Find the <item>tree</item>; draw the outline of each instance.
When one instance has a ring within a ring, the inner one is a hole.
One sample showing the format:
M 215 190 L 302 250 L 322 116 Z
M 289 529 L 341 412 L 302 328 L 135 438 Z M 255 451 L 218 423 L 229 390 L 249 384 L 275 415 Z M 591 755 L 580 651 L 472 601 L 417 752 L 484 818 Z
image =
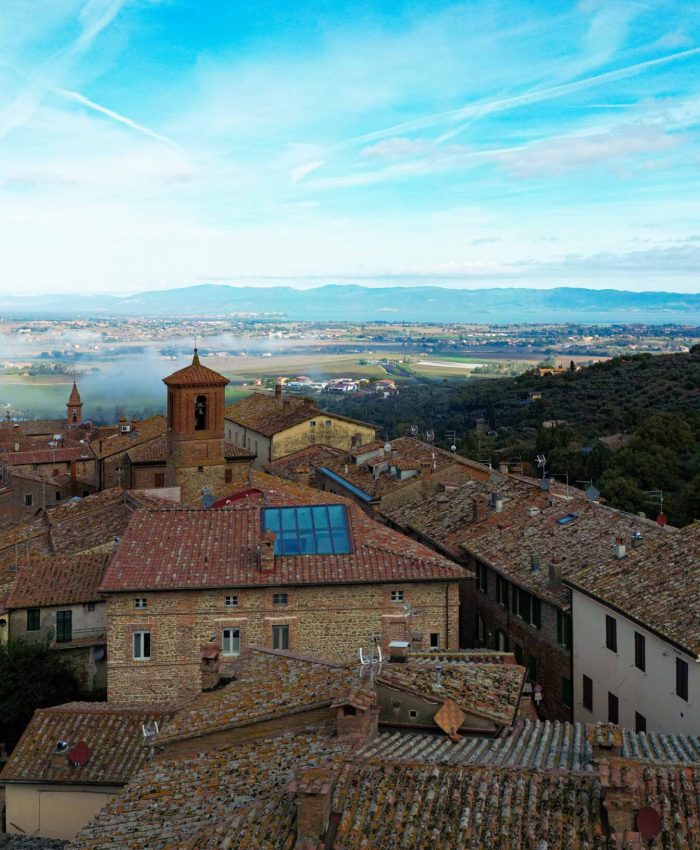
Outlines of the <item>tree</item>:
M 12 639 L 5 645 L 0 643 L 0 739 L 11 750 L 16 744 L 36 709 L 56 705 L 76 699 L 81 695 L 79 680 L 71 664 L 55 652 L 51 651 L 46 643 L 31 642 L 21 639 Z

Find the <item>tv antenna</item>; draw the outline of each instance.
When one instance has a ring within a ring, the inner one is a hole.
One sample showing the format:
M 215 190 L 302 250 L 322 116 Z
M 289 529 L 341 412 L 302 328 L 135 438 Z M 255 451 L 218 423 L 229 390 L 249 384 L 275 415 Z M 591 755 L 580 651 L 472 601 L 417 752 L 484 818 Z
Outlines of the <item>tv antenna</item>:
M 376 678 L 381 671 L 383 660 L 380 641 L 382 636 L 374 633 L 371 637 L 371 649 L 369 655 L 364 654 L 362 647 L 359 650 L 359 657 L 361 668 L 360 672 L 361 678 L 367 678 L 372 689 L 374 689 Z
M 418 436 L 419 430 L 417 425 L 411 425 L 409 430 L 411 437 L 415 438 Z
M 545 454 L 538 454 L 536 458 L 537 467 L 542 470 L 542 479 L 546 478 L 546 464 L 547 462 Z
M 149 752 L 149 758 L 152 758 L 154 754 L 154 742 L 159 730 L 158 722 L 154 720 L 150 720 L 143 724 L 142 725 L 142 733 L 144 740 L 144 746 L 148 748 Z
M 435 436 L 434 430 L 431 429 L 426 431 L 426 442 L 427 442 L 431 444 L 434 442 Z

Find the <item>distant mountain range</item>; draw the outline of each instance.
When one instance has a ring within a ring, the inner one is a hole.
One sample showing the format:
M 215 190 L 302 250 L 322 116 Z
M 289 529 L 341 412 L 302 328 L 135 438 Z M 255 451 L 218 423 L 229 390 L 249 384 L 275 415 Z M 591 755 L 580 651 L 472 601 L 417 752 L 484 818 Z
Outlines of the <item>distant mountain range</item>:
M 176 289 L 146 292 L 132 296 L 80 295 L 62 294 L 39 296 L 0 296 L 0 313 L 9 316 L 123 315 L 138 316 L 219 316 L 244 313 L 296 320 L 325 321 L 407 321 L 500 323 L 597 322 L 700 324 L 700 295 L 663 292 L 639 292 L 562 287 L 551 289 L 500 288 L 488 289 L 452 289 L 429 286 L 372 288 L 355 285 L 327 285 L 312 289 L 301 290 L 286 286 L 270 287 L 233 286 L 205 284 Z

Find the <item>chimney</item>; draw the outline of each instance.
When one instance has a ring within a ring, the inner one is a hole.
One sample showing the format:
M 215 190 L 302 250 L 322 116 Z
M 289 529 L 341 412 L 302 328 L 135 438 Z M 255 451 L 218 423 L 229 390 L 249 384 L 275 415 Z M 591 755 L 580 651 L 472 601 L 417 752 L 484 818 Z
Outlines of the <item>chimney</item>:
M 375 703 L 375 695 L 371 690 L 362 685 L 354 685 L 348 693 L 334 701 L 331 706 L 336 712 L 336 732 L 338 738 L 355 738 L 359 744 L 373 739 L 377 734 L 380 709 Z
M 474 494 L 473 501 L 473 510 L 472 521 L 475 523 L 479 522 L 485 518 L 487 514 L 487 509 L 488 499 L 483 493 Z
M 636 827 L 636 812 L 640 807 L 637 799 L 643 787 L 643 782 L 639 782 L 635 765 L 628 760 L 619 758 L 603 759 L 599 762 L 600 781 L 603 792 L 603 804 L 606 811 L 613 847 L 642 847 L 639 833 Z M 632 838 L 637 838 L 634 844 Z
M 15 442 L 14 446 L 14 450 L 15 452 L 19 452 L 20 450 L 20 444 L 19 442 Z
M 406 663 L 408 660 L 408 654 L 410 647 L 410 642 L 403 640 L 392 640 L 389 644 L 389 663 Z
M 623 559 L 626 555 L 626 547 L 625 540 L 619 536 L 615 541 L 614 552 L 616 559 Z
M 68 760 L 67 756 L 69 749 L 69 745 L 65 740 L 60 740 L 56 742 L 55 748 L 51 754 L 49 759 L 51 768 L 55 770 L 62 770 L 68 768 Z
M 200 646 L 200 667 L 201 673 L 202 691 L 211 691 L 219 684 L 220 674 L 220 648 L 218 644 L 211 642 Z
M 557 556 L 552 556 L 549 567 L 549 584 L 550 588 L 556 588 L 562 585 L 563 563 L 561 558 Z
M 424 481 L 428 482 L 431 480 L 432 472 L 432 463 L 429 461 L 421 461 L 421 476 Z
M 274 397 L 278 399 L 282 397 L 282 383 L 278 380 L 275 385 L 274 393 Z
M 296 821 L 297 835 L 294 850 L 315 850 L 324 846 L 323 839 L 328 827 L 331 809 L 331 798 L 337 775 L 332 769 L 323 767 L 308 767 L 298 770 L 288 789 L 296 794 Z
M 442 673 L 442 669 L 441 665 L 436 665 L 435 670 L 435 676 L 434 689 L 438 689 L 442 688 L 441 681 Z
M 494 509 L 496 513 L 501 513 L 503 510 L 504 499 L 500 495 L 496 495 L 494 501 Z
M 504 474 L 508 474 L 509 470 L 509 467 L 507 462 L 501 461 L 499 464 L 498 469 L 499 473 Z
M 274 554 L 276 539 L 276 533 L 268 529 L 263 533 L 258 547 L 261 571 L 270 571 L 274 570 Z

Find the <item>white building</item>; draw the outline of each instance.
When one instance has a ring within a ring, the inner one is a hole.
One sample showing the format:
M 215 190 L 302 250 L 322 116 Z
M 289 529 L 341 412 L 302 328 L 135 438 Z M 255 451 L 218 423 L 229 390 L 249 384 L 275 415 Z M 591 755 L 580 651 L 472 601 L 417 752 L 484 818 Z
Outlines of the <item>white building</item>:
M 574 714 L 575 722 L 612 722 L 641 731 L 700 735 L 700 521 L 684 529 L 669 531 L 657 540 L 637 539 L 634 545 L 618 543 L 618 558 L 599 567 L 581 569 L 565 581 L 572 591 Z

